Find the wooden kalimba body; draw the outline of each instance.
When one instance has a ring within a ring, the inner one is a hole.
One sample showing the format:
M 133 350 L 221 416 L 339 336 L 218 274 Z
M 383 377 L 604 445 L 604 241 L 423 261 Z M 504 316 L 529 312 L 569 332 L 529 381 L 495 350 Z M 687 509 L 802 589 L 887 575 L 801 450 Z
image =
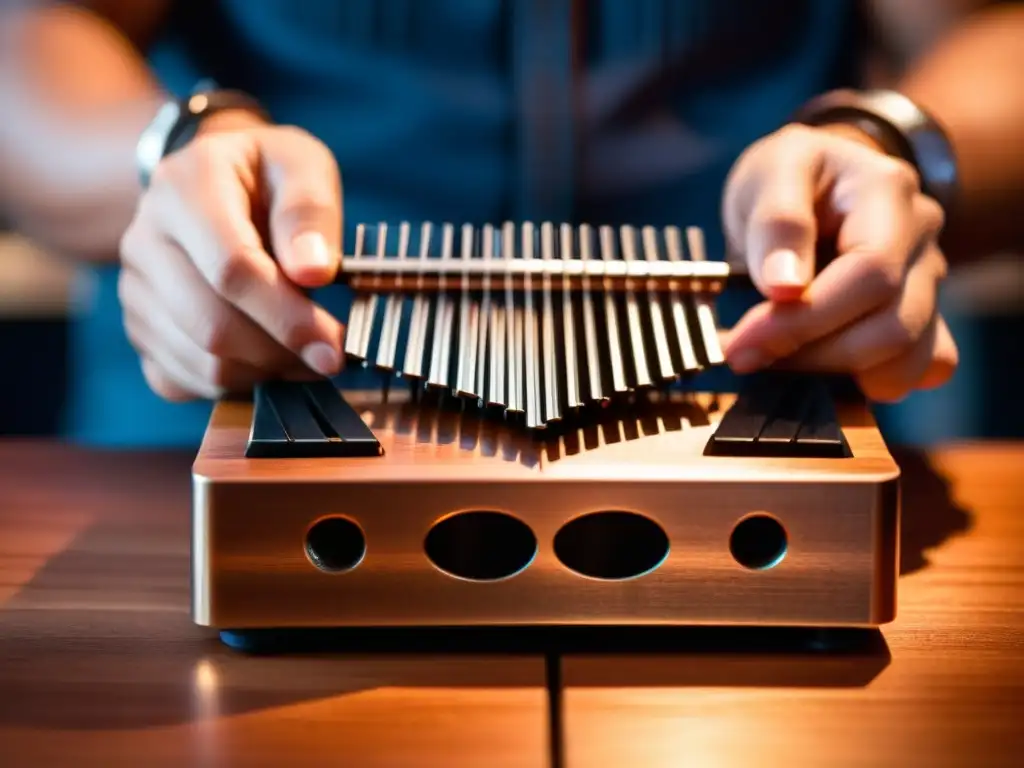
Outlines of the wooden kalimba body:
M 193 611 L 196 623 L 223 629 L 404 626 L 729 625 L 874 628 L 895 616 L 899 517 L 898 470 L 863 400 L 842 398 L 825 378 L 778 373 L 752 377 L 737 395 L 692 392 L 673 384 L 722 363 L 714 298 L 737 273 L 728 264 L 704 260 L 699 231 L 533 227 L 388 229 L 359 229 L 355 251 L 343 261 L 342 276 L 357 292 L 346 326 L 350 364 L 380 367 L 388 384 L 375 390 L 340 391 L 331 383 L 269 383 L 258 387 L 252 401 L 218 402 L 194 466 Z

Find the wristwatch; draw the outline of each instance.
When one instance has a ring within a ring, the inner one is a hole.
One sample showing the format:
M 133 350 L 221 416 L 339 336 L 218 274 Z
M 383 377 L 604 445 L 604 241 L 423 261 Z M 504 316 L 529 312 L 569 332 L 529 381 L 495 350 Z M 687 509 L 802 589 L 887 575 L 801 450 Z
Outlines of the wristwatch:
M 170 99 L 161 106 L 154 117 L 141 134 L 136 147 L 136 161 L 139 178 L 143 188 L 148 187 L 154 170 L 163 158 L 187 144 L 195 135 L 204 120 L 219 111 L 243 109 L 251 111 L 269 120 L 269 116 L 255 99 L 240 91 L 217 88 L 211 81 L 203 81 L 188 97 L 181 99 Z
M 836 90 L 812 99 L 794 116 L 794 121 L 809 125 L 844 123 L 852 125 L 867 133 L 891 155 L 903 159 L 916 169 L 920 178 L 922 191 L 936 200 L 948 214 L 955 202 L 957 184 L 957 162 L 954 149 L 946 133 L 935 119 L 905 95 L 889 90 L 856 91 L 852 90 Z

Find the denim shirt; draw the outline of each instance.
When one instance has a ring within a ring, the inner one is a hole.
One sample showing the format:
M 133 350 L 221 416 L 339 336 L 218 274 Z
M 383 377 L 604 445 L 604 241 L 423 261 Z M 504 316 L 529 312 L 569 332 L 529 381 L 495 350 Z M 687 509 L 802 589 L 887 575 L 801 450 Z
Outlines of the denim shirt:
M 697 225 L 705 228 L 710 258 L 722 258 L 721 197 L 728 170 L 748 144 L 777 128 L 810 96 L 852 82 L 859 27 L 856 3 L 838 0 L 518 0 L 199 0 L 178 3 L 166 30 L 148 54 L 153 70 L 169 92 L 184 94 L 205 77 L 256 96 L 277 122 L 302 126 L 333 151 L 343 175 L 347 243 L 357 222 L 424 221 L 482 224 L 525 220 L 618 225 Z M 74 324 L 67 429 L 69 438 L 96 446 L 198 446 L 209 416 L 210 403 L 169 404 L 149 391 L 122 325 L 115 266 L 93 269 L 89 305 Z M 315 295 L 327 307 L 343 317 L 350 294 L 334 286 Z M 377 386 L 374 374 L 357 368 L 338 377 L 342 386 Z M 748 296 L 721 305 L 723 324 L 730 325 L 752 299 Z

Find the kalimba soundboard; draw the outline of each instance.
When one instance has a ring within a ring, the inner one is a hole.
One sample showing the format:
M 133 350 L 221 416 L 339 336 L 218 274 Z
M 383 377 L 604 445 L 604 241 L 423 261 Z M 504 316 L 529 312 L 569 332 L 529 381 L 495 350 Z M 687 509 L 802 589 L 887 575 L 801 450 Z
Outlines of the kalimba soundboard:
M 714 299 L 739 270 L 704 258 L 699 230 L 509 225 L 500 227 L 359 227 L 355 249 L 344 258 L 340 278 L 356 291 L 347 325 L 348 365 L 377 367 L 385 381 L 376 390 L 342 391 L 333 382 L 271 382 L 258 386 L 251 401 L 225 400 L 216 404 L 194 467 L 193 613 L 196 623 L 225 630 L 332 627 L 712 625 L 716 626 L 877 627 L 895 616 L 899 521 L 899 472 L 863 399 L 846 397 L 827 377 L 771 372 L 747 378 L 738 394 L 689 392 L 686 380 L 722 363 Z

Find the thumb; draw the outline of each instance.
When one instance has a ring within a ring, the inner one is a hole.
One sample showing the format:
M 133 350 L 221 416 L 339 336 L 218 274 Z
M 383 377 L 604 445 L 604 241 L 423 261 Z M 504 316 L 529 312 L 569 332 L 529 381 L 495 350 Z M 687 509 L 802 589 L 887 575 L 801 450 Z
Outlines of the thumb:
M 335 159 L 326 146 L 304 131 L 293 128 L 277 128 L 267 134 L 262 144 L 265 180 L 268 190 L 269 233 L 274 254 L 281 268 L 291 281 L 302 287 L 313 288 L 333 282 L 340 267 L 342 220 L 342 200 L 340 174 Z
M 799 300 L 813 278 L 815 271 L 815 251 L 817 236 L 815 205 L 816 170 L 813 156 L 808 152 L 784 158 L 780 152 L 766 153 L 762 161 L 756 164 L 746 182 L 751 188 L 741 197 L 750 201 L 750 212 L 739 212 L 738 220 L 746 223 L 743 239 L 749 268 L 753 282 L 765 297 L 774 302 L 790 302 Z

